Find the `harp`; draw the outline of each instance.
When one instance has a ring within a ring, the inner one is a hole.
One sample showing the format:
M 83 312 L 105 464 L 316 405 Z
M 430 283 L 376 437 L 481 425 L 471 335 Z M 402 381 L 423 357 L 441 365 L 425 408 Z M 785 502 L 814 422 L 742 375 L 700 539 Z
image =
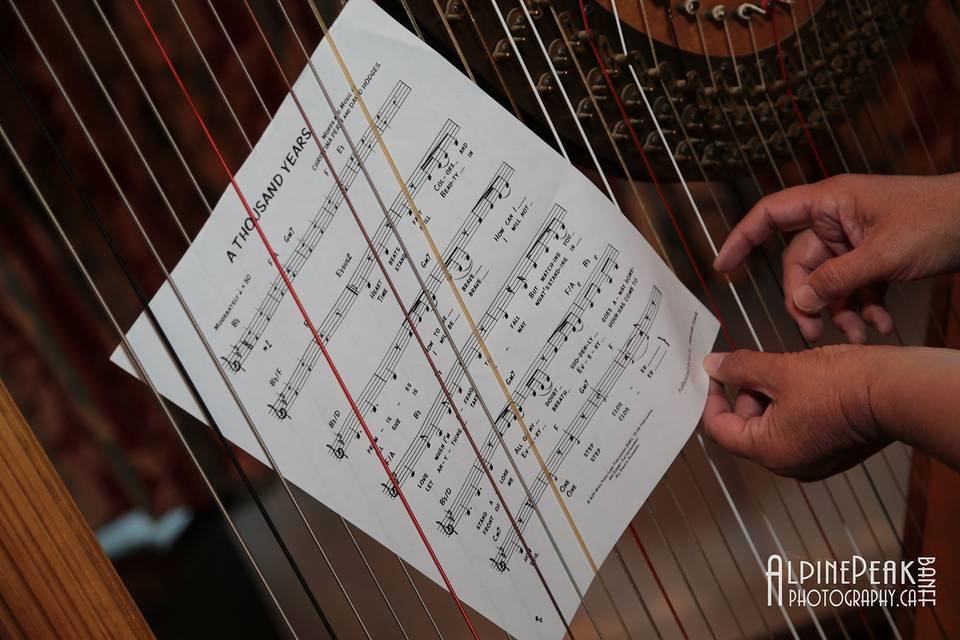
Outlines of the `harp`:
M 81 508 L 78 512 L 12 407 L 3 401 L 5 474 L 0 485 L 9 499 L 0 523 L 5 579 L 0 589 L 0 626 L 8 636 L 150 636 L 134 600 L 158 635 L 229 633 L 305 637 L 500 637 L 505 631 L 466 608 L 382 546 L 192 419 L 105 363 L 107 354 L 185 249 L 227 183 L 157 46 L 171 56 L 228 165 L 239 166 L 265 126 L 341 7 L 335 2 L 189 3 L 173 0 L 31 4 L 9 1 L 3 9 L 5 207 L 2 254 L 4 351 L 0 372 Z M 843 172 L 937 173 L 955 170 L 956 35 L 960 26 L 953 3 L 874 0 L 803 0 L 753 3 L 621 1 L 388 0 L 383 7 L 588 175 L 623 211 L 684 280 L 723 319 L 730 343 L 785 351 L 805 346 L 781 307 L 776 239 L 728 285 L 708 273 L 713 246 L 760 195 Z M 960 622 L 949 604 L 959 562 L 950 541 L 956 474 L 896 444 L 836 478 L 808 485 L 780 479 L 693 438 L 623 535 L 569 626 L 570 637 L 954 637 Z M 849 556 L 892 559 L 936 556 L 941 600 L 926 608 L 768 607 L 761 559 L 779 553 L 807 559 Z M 157 516 L 184 506 L 224 527 L 214 542 L 182 537 L 198 573 L 226 572 L 246 590 L 207 582 L 210 609 L 182 616 L 189 626 L 171 626 L 153 585 L 185 585 L 163 571 L 160 550 L 145 568 L 116 550 L 117 529 L 106 525 L 131 508 Z M 892 343 L 957 345 L 959 294 L 950 279 L 894 288 L 888 295 L 900 328 Z M 81 511 L 112 552 L 131 599 L 79 518 Z M 233 552 L 210 558 L 217 543 Z

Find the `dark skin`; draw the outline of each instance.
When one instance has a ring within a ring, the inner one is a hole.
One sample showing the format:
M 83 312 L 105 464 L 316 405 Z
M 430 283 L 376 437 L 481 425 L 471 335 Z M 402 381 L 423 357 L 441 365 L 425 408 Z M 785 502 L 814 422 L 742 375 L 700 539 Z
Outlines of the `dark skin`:
M 821 339 L 826 315 L 852 344 L 822 347 L 797 353 L 779 354 L 745 351 L 709 355 L 703 364 L 712 381 L 702 421 L 711 438 L 732 452 L 754 460 L 773 471 L 804 480 L 819 479 L 847 469 L 893 441 L 903 441 L 960 470 L 960 351 L 933 348 L 865 346 L 868 324 L 881 333 L 893 331 L 893 320 L 882 301 L 886 283 L 912 280 L 960 270 L 960 174 L 930 177 L 841 176 L 810 185 L 789 189 L 762 199 L 731 232 L 713 265 L 719 272 L 730 272 L 775 231 L 796 232 L 783 255 L 785 306 L 808 341 Z M 724 384 L 739 389 L 732 404 L 728 401 Z

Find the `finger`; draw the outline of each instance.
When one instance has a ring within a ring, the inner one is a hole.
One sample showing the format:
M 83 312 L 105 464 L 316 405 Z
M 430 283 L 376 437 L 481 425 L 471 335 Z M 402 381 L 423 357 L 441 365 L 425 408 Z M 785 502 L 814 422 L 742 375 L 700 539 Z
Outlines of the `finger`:
M 812 270 L 832 255 L 826 247 L 811 230 L 805 230 L 792 239 L 783 254 L 783 286 L 786 310 L 797 324 L 806 341 L 816 342 L 821 338 L 823 331 L 823 321 L 818 313 L 812 314 L 799 310 L 794 301 L 794 292 L 806 282 Z
M 746 419 L 762 415 L 766 407 L 769 403 L 767 399 L 760 394 L 746 390 L 742 390 L 737 396 L 734 405 L 734 413 Z
M 710 420 L 704 419 L 703 425 L 705 430 L 710 437 L 722 447 L 733 454 L 748 458 L 754 458 L 757 452 L 756 444 L 758 440 L 757 434 L 764 428 L 763 417 L 759 416 L 747 418 L 730 412 L 713 415 Z
M 893 331 L 894 323 L 892 316 L 886 308 L 883 299 L 883 287 L 872 287 L 865 290 L 861 291 L 859 296 L 861 304 L 860 314 L 864 321 L 870 324 L 882 335 L 887 335 Z
M 724 386 L 720 383 L 714 380 L 710 380 L 707 399 L 703 415 L 704 424 L 712 420 L 717 416 L 730 412 L 731 408 L 728 400 L 725 394 Z
M 761 199 L 733 229 L 721 248 L 714 262 L 714 269 L 723 272 L 729 272 L 738 266 L 752 250 L 763 243 L 775 230 L 790 231 L 808 227 L 811 219 L 811 212 L 819 198 L 818 188 L 812 185 L 805 185 L 784 190 Z
M 835 326 L 846 335 L 848 342 L 855 344 L 865 344 L 867 337 L 866 326 L 858 311 L 854 309 L 844 300 L 833 301 L 830 308 L 832 320 Z
M 775 397 L 775 392 L 780 386 L 779 381 L 783 374 L 782 355 L 744 350 L 740 350 L 730 353 L 716 353 L 708 355 L 704 361 L 704 369 L 713 380 L 726 384 L 736 385 L 761 392 L 771 398 Z
M 806 283 L 798 288 L 794 293 L 794 301 L 798 308 L 809 313 L 816 313 L 827 307 L 831 301 L 849 297 L 859 290 L 868 287 L 878 280 L 885 269 L 886 260 L 884 252 L 875 252 L 869 242 L 859 247 L 826 261 L 811 273 Z

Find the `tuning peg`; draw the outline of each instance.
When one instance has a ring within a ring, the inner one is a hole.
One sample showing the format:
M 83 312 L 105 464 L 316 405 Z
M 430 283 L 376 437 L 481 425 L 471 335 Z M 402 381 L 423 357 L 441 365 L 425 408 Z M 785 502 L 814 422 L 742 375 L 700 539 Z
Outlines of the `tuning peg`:
M 700 4 L 699 0 L 686 0 L 677 4 L 678 11 L 690 17 L 696 16 L 700 8 Z
M 736 10 L 737 17 L 745 21 L 749 21 L 752 15 L 755 13 L 762 15 L 766 15 L 766 10 L 758 5 L 748 2 L 744 2 L 739 5 Z

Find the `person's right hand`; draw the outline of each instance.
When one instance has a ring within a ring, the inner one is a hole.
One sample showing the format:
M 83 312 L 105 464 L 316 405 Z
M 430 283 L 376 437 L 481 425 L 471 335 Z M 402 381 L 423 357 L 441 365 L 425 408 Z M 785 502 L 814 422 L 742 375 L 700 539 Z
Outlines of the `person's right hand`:
M 884 334 L 893 330 L 893 321 L 882 301 L 884 283 L 909 280 L 956 270 L 960 267 L 960 173 L 945 176 L 919 177 L 842 175 L 809 185 L 791 188 L 761 199 L 733 229 L 713 264 L 720 273 L 733 270 L 776 230 L 797 232 L 783 254 L 783 282 L 787 309 L 809 341 L 819 340 L 823 332 L 822 310 L 829 309 L 834 323 L 853 344 L 866 341 L 866 322 Z

